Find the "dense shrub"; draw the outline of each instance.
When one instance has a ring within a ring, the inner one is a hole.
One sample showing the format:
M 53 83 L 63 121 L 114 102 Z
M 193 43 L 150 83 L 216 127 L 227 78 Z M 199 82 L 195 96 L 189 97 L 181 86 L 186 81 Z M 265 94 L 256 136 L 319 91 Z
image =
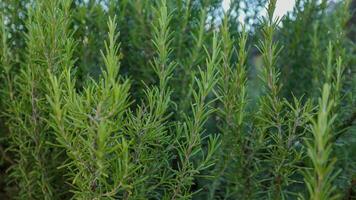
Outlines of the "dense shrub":
M 356 198 L 355 186 L 356 182 L 355 91 L 355 51 L 352 9 L 355 3 L 349 0 L 339 2 L 311 0 L 297 0 L 294 10 L 282 18 L 275 17 L 276 0 L 232 0 L 228 10 L 223 10 L 221 0 L 87 0 L 1 0 L 1 34 L 0 135 L 1 170 L 0 179 L 0 199 L 242 199 L 307 199 L 320 200 Z

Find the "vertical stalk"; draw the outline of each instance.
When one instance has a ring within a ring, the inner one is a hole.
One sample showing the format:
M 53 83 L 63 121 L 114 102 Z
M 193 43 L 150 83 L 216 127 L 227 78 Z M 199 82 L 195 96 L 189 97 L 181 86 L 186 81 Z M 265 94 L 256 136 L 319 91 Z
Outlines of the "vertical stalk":
M 199 78 L 194 79 L 197 89 L 192 91 L 194 101 L 191 105 L 193 115 L 191 117 L 185 116 L 185 120 L 183 124 L 179 124 L 177 129 L 178 133 L 181 137 L 178 142 L 179 166 L 176 172 L 176 178 L 170 199 L 179 199 L 190 198 L 193 193 L 189 190 L 194 183 L 194 177 L 209 167 L 214 165 L 213 155 L 216 151 L 219 145 L 218 138 L 214 137 L 209 137 L 208 144 L 208 148 L 205 154 L 202 148 L 202 144 L 206 138 L 203 136 L 204 130 L 204 126 L 209 116 L 215 111 L 210 107 L 214 100 L 209 100 L 208 96 L 213 90 L 218 81 L 217 76 L 217 68 L 221 60 L 220 49 L 220 42 L 219 44 L 216 37 L 214 34 L 212 49 L 212 54 L 206 59 L 206 72 L 199 68 Z M 199 160 L 196 160 L 198 155 L 203 157 Z
M 334 172 L 334 167 L 336 160 L 332 158 L 332 129 L 333 123 L 335 119 L 335 115 L 332 115 L 331 112 L 334 102 L 331 98 L 330 93 L 330 85 L 324 84 L 322 92 L 322 96 L 319 100 L 319 107 L 316 119 L 312 121 L 311 132 L 312 130 L 313 138 L 307 142 L 308 150 L 308 155 L 312 163 L 312 169 L 306 172 L 304 177 L 308 189 L 309 195 L 309 199 L 314 200 L 326 200 L 339 199 L 339 195 L 335 194 L 335 185 L 333 185 L 333 181 L 337 173 Z

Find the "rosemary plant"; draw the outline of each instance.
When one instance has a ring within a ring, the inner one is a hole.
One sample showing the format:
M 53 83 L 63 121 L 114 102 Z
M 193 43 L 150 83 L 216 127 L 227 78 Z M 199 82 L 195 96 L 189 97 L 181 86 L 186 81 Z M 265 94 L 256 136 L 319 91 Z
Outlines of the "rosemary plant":
M 350 33 L 354 27 L 353 1 L 297 0 L 293 10 L 278 19 L 275 13 L 279 0 L 231 0 L 228 7 L 223 0 L 36 0 L 0 0 L 0 178 L 0 199 L 98 199 L 123 199 L 127 200 L 160 199 L 168 200 L 237 199 L 253 200 L 258 199 L 355 199 L 355 193 L 355 107 L 355 42 Z
M 270 0 L 267 10 L 267 17 L 264 18 L 262 28 L 264 39 L 260 41 L 259 49 L 262 53 L 263 67 L 261 77 L 266 91 L 266 95 L 262 96 L 259 102 L 259 113 L 256 118 L 257 122 L 256 126 L 261 144 L 259 152 L 261 165 L 268 166 L 262 170 L 263 174 L 258 175 L 262 179 L 260 183 L 260 187 L 267 187 L 261 191 L 266 194 L 269 199 L 284 199 L 294 195 L 290 189 L 291 185 L 297 183 L 296 174 L 300 173 L 300 161 L 303 157 L 303 152 L 299 144 L 300 144 L 302 137 L 308 129 L 304 127 L 308 121 L 309 114 L 311 110 L 310 102 L 302 103 L 301 99 L 294 98 L 294 102 L 290 103 L 286 100 L 283 101 L 280 97 L 280 93 L 282 85 L 279 82 L 280 73 L 277 66 L 277 59 L 281 49 L 278 44 L 278 42 L 274 42 L 273 37 L 279 23 L 279 19 L 274 17 L 274 12 L 276 4 L 276 0 Z
M 215 99 L 210 100 L 208 95 L 212 91 L 218 80 L 217 77 L 217 69 L 221 58 L 220 51 L 220 44 L 217 40 L 217 36 L 213 37 L 212 54 L 207 56 L 206 65 L 206 72 L 199 68 L 199 78 L 194 79 L 197 89 L 193 89 L 192 93 L 194 101 L 191 105 L 192 111 L 192 116 L 185 116 L 184 122 L 177 125 L 177 133 L 179 136 L 177 143 L 177 148 L 179 159 L 178 168 L 175 172 L 176 176 L 171 199 L 184 199 L 191 198 L 193 192 L 190 192 L 192 184 L 194 186 L 194 178 L 204 170 L 214 165 L 213 155 L 219 146 L 218 138 L 214 136 L 204 136 L 204 126 L 208 119 L 208 118 L 214 111 L 211 106 Z M 207 149 L 204 153 L 203 144 L 207 140 Z
M 313 170 L 307 172 L 305 176 L 308 189 L 309 193 L 309 198 L 314 200 L 331 199 L 338 199 L 341 197 L 335 194 L 335 187 L 332 182 L 337 174 L 334 169 L 334 167 L 336 160 L 332 158 L 332 142 L 331 144 L 332 136 L 331 129 L 334 119 L 335 121 L 335 116 L 331 115 L 330 116 L 334 101 L 330 97 L 330 86 L 326 83 L 323 88 L 322 95 L 321 99 L 319 99 L 319 108 L 317 116 L 317 119 L 312 121 L 312 125 L 311 130 L 313 134 L 313 140 L 308 141 L 308 155 L 311 161 L 313 166 Z
M 222 41 L 222 63 L 220 66 L 220 79 L 218 84 L 219 88 L 218 94 L 222 105 L 219 110 L 219 114 L 221 118 L 221 125 L 220 130 L 222 134 L 221 145 L 217 157 L 220 157 L 219 161 L 215 169 L 216 176 L 210 190 L 210 198 L 214 200 L 216 191 L 222 184 L 226 187 L 224 196 L 230 196 L 234 193 L 241 192 L 241 190 L 236 190 L 236 188 L 243 189 L 239 183 L 243 178 L 243 173 L 248 174 L 247 170 L 244 166 L 246 161 L 244 160 L 245 156 L 240 156 L 244 154 L 244 144 L 247 137 L 243 132 L 246 110 L 245 108 L 247 103 L 247 77 L 246 66 L 247 52 L 246 48 L 247 38 L 247 34 L 244 30 L 239 37 L 238 44 L 237 57 L 238 61 L 232 64 L 232 58 L 236 52 L 234 46 L 232 37 L 229 32 L 228 21 L 227 15 L 225 17 L 221 27 Z M 232 165 L 234 166 L 232 168 L 228 167 Z M 244 173 L 242 169 L 246 170 Z
M 47 92 L 48 78 L 47 73 L 57 73 L 65 63 L 67 58 L 65 52 L 68 47 L 65 35 L 69 35 L 68 28 L 68 10 L 70 5 L 70 1 L 37 1 L 34 8 L 29 8 L 29 18 L 26 25 L 28 30 L 26 43 L 27 45 L 25 62 L 21 66 L 20 72 L 13 79 L 16 86 L 13 99 L 9 103 L 7 113 L 9 119 L 8 126 L 10 133 L 10 150 L 14 154 L 16 162 L 10 170 L 10 178 L 19 186 L 19 198 L 28 199 L 58 199 L 63 193 L 59 192 L 59 188 L 63 187 L 64 181 L 60 174 L 55 173 L 57 165 L 63 160 L 62 154 L 60 150 L 50 145 L 54 138 L 52 134 L 52 130 L 48 123 L 49 113 L 49 108 L 45 96 Z M 46 162 L 50 159 L 54 159 L 53 162 Z

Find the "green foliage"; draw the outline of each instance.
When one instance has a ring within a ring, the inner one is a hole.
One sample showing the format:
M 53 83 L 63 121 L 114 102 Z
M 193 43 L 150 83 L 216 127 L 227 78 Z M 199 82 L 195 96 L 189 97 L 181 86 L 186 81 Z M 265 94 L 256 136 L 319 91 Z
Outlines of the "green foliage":
M 1 14 L 0 33 L 0 155 L 0 199 L 250 199 L 351 199 L 355 197 L 355 120 L 355 45 L 348 33 L 353 30 L 351 0 L 335 3 L 313 0 L 298 0 L 293 11 L 282 18 L 275 17 L 276 0 L 231 0 L 229 8 L 224 12 L 221 0 L 88 0 L 37 0 L 21 1 L 1 0 L 0 5 Z M 266 8 L 265 14 L 260 10 Z
M 330 86 L 326 83 L 323 88 L 323 93 L 321 99 L 319 99 L 319 110 L 317 116 L 317 120 L 312 120 L 312 124 L 311 131 L 313 134 L 313 140 L 307 143 L 308 147 L 308 155 L 312 162 L 313 166 L 313 172 L 307 172 L 306 177 L 306 181 L 308 189 L 310 196 L 309 198 L 314 200 L 325 199 L 339 199 L 339 197 L 334 194 L 335 190 L 335 186 L 333 186 L 332 182 L 337 174 L 333 173 L 334 169 L 335 159 L 331 161 L 332 148 L 332 144 L 330 141 L 332 138 L 331 129 L 335 116 L 330 115 L 331 110 L 333 106 L 333 102 L 330 98 Z
M 63 178 L 57 172 L 56 168 L 63 158 L 61 156 L 61 150 L 53 147 L 47 144 L 53 142 L 52 131 L 47 121 L 49 114 L 49 109 L 45 96 L 48 91 L 45 84 L 49 81 L 47 74 L 49 72 L 55 73 L 61 70 L 62 65 L 69 61 L 66 57 L 66 51 L 71 44 L 67 42 L 66 37 L 68 29 L 69 2 L 57 2 L 37 1 L 35 7 L 29 10 L 29 18 L 26 24 L 28 31 L 26 34 L 26 50 L 25 63 L 21 63 L 21 68 L 17 74 L 9 80 L 8 84 L 13 86 L 13 92 L 10 92 L 8 98 L 12 99 L 7 102 L 6 111 L 8 122 L 10 151 L 14 152 L 16 163 L 11 166 L 9 176 L 11 180 L 21 188 L 19 192 L 19 198 L 30 198 L 53 199 L 60 198 L 61 195 L 57 195 L 58 189 L 64 187 L 54 183 L 64 183 Z M 51 157 L 54 158 L 54 162 L 46 163 Z

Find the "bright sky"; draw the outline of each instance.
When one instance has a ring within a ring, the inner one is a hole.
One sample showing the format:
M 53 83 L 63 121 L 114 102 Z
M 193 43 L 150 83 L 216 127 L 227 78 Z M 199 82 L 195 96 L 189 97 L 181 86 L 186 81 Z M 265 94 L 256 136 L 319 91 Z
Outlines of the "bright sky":
M 281 17 L 287 13 L 287 12 L 292 10 L 295 4 L 295 0 L 277 0 L 276 8 L 275 12 L 275 16 L 280 17 Z M 223 6 L 224 10 L 227 10 L 229 8 L 230 0 L 223 0 Z

